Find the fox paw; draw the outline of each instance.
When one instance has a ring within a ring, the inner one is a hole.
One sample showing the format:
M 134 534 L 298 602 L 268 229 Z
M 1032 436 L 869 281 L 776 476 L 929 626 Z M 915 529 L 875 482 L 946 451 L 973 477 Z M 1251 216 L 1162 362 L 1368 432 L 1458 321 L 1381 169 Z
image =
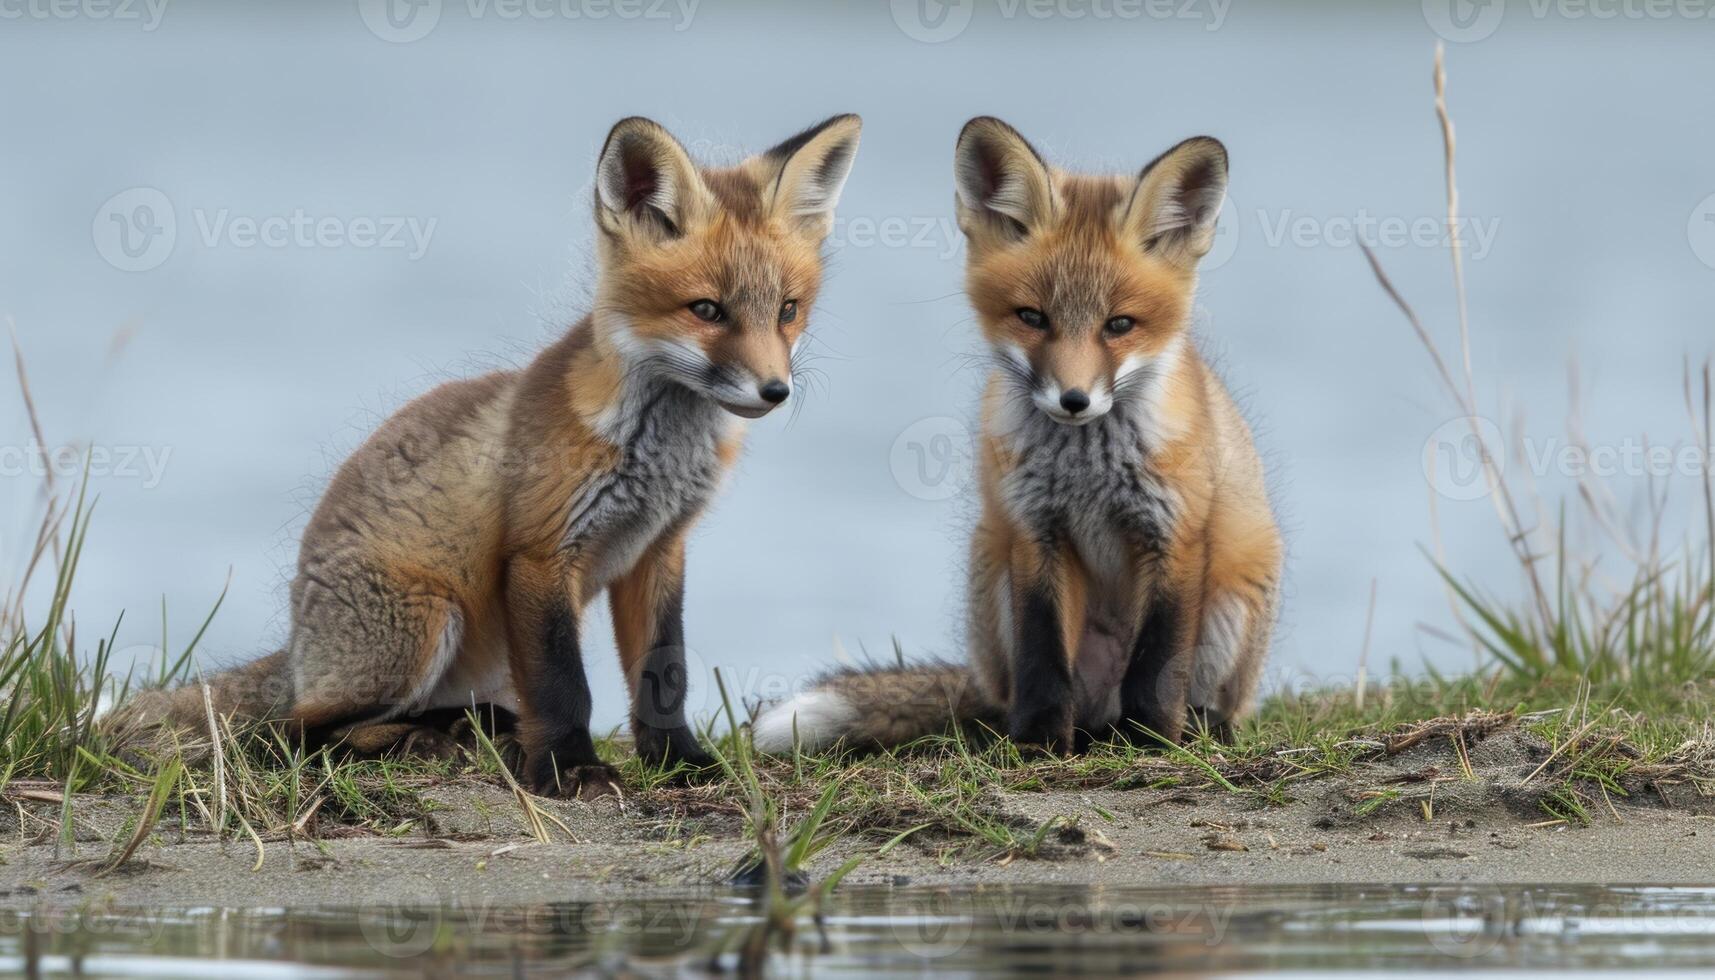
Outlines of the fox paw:
M 685 785 L 708 782 L 718 777 L 722 772 L 716 759 L 699 747 L 693 750 L 678 752 L 668 758 L 664 764 L 671 769 L 669 778 L 672 783 L 678 785 Z
M 720 772 L 717 760 L 703 748 L 697 738 L 682 728 L 673 731 L 647 730 L 639 733 L 636 747 L 640 756 L 670 772 L 670 781 L 679 785 L 707 780 Z
M 605 764 L 591 764 L 567 767 L 532 780 L 531 790 L 539 795 L 588 801 L 607 796 L 623 797 L 622 784 L 617 770 Z

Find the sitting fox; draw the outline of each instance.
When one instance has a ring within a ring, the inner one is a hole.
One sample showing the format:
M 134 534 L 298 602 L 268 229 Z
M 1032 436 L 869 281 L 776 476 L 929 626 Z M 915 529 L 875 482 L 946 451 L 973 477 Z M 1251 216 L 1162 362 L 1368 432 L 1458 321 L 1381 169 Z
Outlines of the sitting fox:
M 978 117 L 965 126 L 955 149 L 956 215 L 969 243 L 966 289 L 993 358 L 983 403 L 978 460 L 982 511 L 970 546 L 968 663 L 845 672 L 762 714 L 753 725 L 756 745 L 765 751 L 814 750 L 838 741 L 891 747 L 966 721 L 981 721 L 1022 744 L 1066 751 L 1093 737 L 1179 739 L 1189 717 L 1227 737 L 1230 725 L 1251 710 L 1278 605 L 1283 549 L 1249 430 L 1232 399 L 1189 341 L 1197 265 L 1211 247 L 1227 181 L 1227 152 L 1217 140 L 1201 136 L 1178 144 L 1133 177 L 1075 175 L 1050 167 L 1021 135 L 1000 120 Z
M 805 332 L 822 275 L 821 247 L 860 139 L 860 119 L 842 114 L 730 169 L 701 169 L 671 135 L 649 119 L 629 118 L 613 127 L 599 158 L 594 190 L 599 270 L 593 311 L 525 368 L 442 385 L 393 414 L 339 469 L 304 533 L 291 598 L 291 630 L 285 650 L 209 680 L 212 706 L 223 714 L 283 720 L 309 735 L 376 744 L 410 733 L 410 716 L 430 709 L 494 703 L 517 712 L 525 753 L 525 783 L 536 791 L 588 797 L 617 789 L 617 775 L 598 757 L 589 728 L 592 698 L 581 655 L 580 626 L 590 602 L 606 591 L 629 692 L 637 751 L 649 760 L 700 767 L 711 761 L 686 722 L 683 609 L 687 534 L 738 455 L 745 420 L 763 416 L 791 397 L 793 356 Z M 207 727 L 201 686 L 146 694 L 125 712 L 133 722 Z

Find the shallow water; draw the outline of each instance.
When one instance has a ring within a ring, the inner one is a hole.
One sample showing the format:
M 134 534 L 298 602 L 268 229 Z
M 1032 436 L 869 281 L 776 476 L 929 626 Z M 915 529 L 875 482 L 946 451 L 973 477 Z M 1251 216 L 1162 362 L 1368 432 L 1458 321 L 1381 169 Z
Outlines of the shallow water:
M 1408 970 L 1505 971 L 1512 976 L 1579 970 L 1699 973 L 1715 968 L 1715 888 L 1592 886 L 1334 886 L 1173 888 L 1001 887 L 963 890 L 860 888 L 846 889 L 827 902 L 820 932 L 806 916 L 787 951 L 774 954 L 771 972 L 888 975 L 901 973 L 1091 975 L 1142 972 L 1212 975 L 1267 969 L 1298 972 Z M 523 907 L 386 907 L 250 910 L 218 909 L 0 913 L 0 971 L 12 974 L 245 978 L 279 976 L 522 975 L 585 972 L 631 975 L 676 975 L 731 971 L 738 958 L 719 952 L 759 920 L 755 899 L 731 892 L 702 892 L 630 901 Z

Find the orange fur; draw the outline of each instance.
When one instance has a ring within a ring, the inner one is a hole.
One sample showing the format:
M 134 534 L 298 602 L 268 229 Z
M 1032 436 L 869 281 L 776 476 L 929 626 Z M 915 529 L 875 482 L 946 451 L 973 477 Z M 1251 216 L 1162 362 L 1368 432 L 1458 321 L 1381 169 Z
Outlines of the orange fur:
M 1225 186 L 1225 153 L 1211 140 L 1188 141 L 1133 178 L 1067 174 L 1047 165 L 1018 134 L 994 120 L 974 120 L 960 140 L 960 221 L 970 241 L 966 291 L 1000 365 L 983 400 L 982 519 L 973 542 L 973 655 L 979 676 L 1006 679 L 994 686 L 1003 703 L 1012 703 L 1018 734 L 1057 737 L 1051 730 L 1020 733 L 1019 643 L 1028 643 L 1017 618 L 1027 611 L 1021 595 L 1041 587 L 1055 596 L 1065 655 L 1075 660 L 1094 648 L 1088 631 L 1119 630 L 1132 647 L 1127 686 L 1140 658 L 1161 657 L 1160 675 L 1151 680 L 1154 706 L 1120 705 L 1121 721 L 1149 721 L 1159 734 L 1175 739 L 1187 706 L 1225 723 L 1240 719 L 1251 707 L 1275 612 L 1282 548 L 1248 429 L 1230 397 L 1188 340 L 1197 262 L 1212 234 L 1213 212 L 1198 213 Z M 1093 411 L 1108 412 L 1104 398 L 1142 401 L 1132 425 L 1099 420 L 1090 424 L 1132 440 L 1136 484 L 1161 494 L 1165 539 L 1152 541 L 1130 529 L 1123 519 L 1098 532 L 1087 513 L 1044 517 L 1060 512 L 1020 490 L 1019 480 L 1040 479 L 1040 452 L 1061 452 L 1066 458 L 1053 478 L 1064 488 L 1105 474 L 1082 471 L 1077 437 L 1023 418 L 1038 410 L 1061 422 L 1086 422 L 1060 395 L 1085 393 Z M 1010 569 L 1011 610 L 997 607 L 994 570 Z M 1151 641 L 1150 616 L 1184 624 Z M 1105 728 L 1084 709 L 1076 724 Z M 1012 624 L 1009 633 L 981 625 L 1000 620 Z M 1099 684 L 1112 670 L 1097 667 L 1090 683 Z M 1092 624 L 1090 606 L 1107 621 Z M 1134 372 L 1150 372 L 1146 388 Z
M 418 711 L 490 701 L 518 710 L 526 751 L 526 780 L 538 790 L 583 795 L 611 788 L 615 776 L 594 754 L 579 627 L 587 606 L 605 590 L 611 597 L 616 635 L 631 692 L 638 751 L 660 762 L 709 763 L 684 717 L 682 602 L 685 537 L 741 450 L 743 418 L 762 415 L 789 396 L 793 349 L 807 327 L 822 275 L 819 250 L 858 141 L 858 118 L 840 115 L 733 169 L 700 169 L 671 135 L 648 119 L 624 119 L 611 131 L 597 167 L 598 284 L 593 312 L 521 370 L 445 384 L 396 412 L 340 467 L 305 531 L 292 593 L 292 634 L 284 655 L 269 659 L 263 673 L 281 678 L 287 696 L 267 695 L 302 729 L 347 734 L 368 727 L 364 745 Z M 150 704 L 157 718 L 190 728 L 202 725 L 200 695 L 187 688 Z M 230 701 L 249 710 L 265 703 L 255 671 L 234 674 Z

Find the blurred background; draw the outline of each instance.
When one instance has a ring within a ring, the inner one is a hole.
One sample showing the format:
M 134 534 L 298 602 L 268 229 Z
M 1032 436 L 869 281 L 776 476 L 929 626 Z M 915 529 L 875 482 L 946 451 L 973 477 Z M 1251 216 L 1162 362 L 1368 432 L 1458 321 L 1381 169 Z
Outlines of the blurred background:
M 697 670 L 719 667 L 747 695 L 778 696 L 843 656 L 958 655 L 978 341 L 961 292 L 962 244 L 951 217 L 950 151 L 959 126 L 972 114 L 1002 115 L 1064 167 L 1130 172 L 1189 134 L 1218 135 L 1232 153 L 1232 189 L 1199 295 L 1198 336 L 1256 424 L 1291 552 L 1270 685 L 1352 675 L 1376 585 L 1371 668 L 1470 665 L 1428 550 L 1440 543 L 1453 570 L 1503 595 L 1518 588 L 1470 440 L 1409 326 L 1376 283 L 1356 242 L 1366 241 L 1456 363 L 1458 329 L 1430 66 L 1437 41 L 1446 41 L 1481 425 L 1539 485 L 1550 513 L 1579 477 L 1566 423 L 1571 389 L 1582 390 L 1581 431 L 1623 511 L 1642 518 L 1642 487 L 1669 490 L 1668 523 L 1693 509 L 1696 480 L 1647 446 L 1690 446 L 1681 371 L 1709 354 L 1715 293 L 1715 91 L 1708 81 L 1715 0 L 1511 0 L 1275 5 L 1243 0 L 927 0 L 816 4 L 730 0 L 400 0 L 287 4 L 206 0 L 0 0 L 0 304 L 27 362 L 46 440 L 33 437 L 15 379 L 0 384 L 0 587 L 16 580 L 41 515 L 44 470 L 74 485 L 87 450 L 98 503 L 74 598 L 82 636 L 105 635 L 121 612 L 120 659 L 149 657 L 162 640 L 183 647 L 230 577 L 230 592 L 199 650 L 205 669 L 276 647 L 300 529 L 333 467 L 390 411 L 443 380 L 520 364 L 581 314 L 591 268 L 590 170 L 604 134 L 623 115 L 654 116 L 704 159 L 730 162 L 838 111 L 864 115 L 864 140 L 830 246 L 830 278 L 812 319 L 818 379 L 783 415 L 754 424 L 745 461 L 691 545 L 688 627 Z M 604 611 L 588 627 L 598 724 L 619 724 L 626 713 Z M 712 708 L 705 682 L 691 707 Z

